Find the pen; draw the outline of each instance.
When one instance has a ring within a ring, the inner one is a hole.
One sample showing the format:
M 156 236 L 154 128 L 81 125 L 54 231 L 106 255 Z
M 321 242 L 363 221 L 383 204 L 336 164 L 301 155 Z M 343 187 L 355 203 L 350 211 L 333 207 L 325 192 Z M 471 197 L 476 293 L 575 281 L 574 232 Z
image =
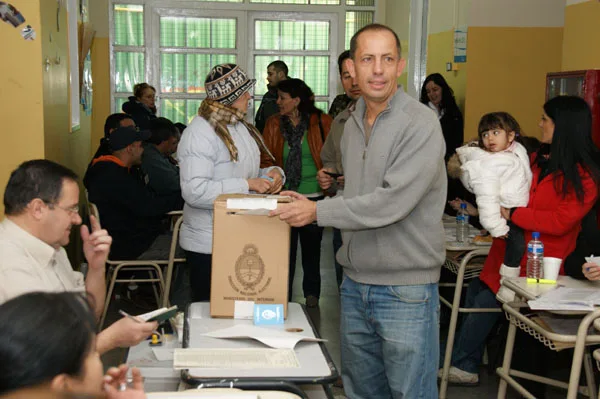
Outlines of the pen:
M 120 314 L 125 317 L 129 318 L 139 323 L 143 323 L 144 322 L 140 319 L 136 317 L 129 314 L 122 310 L 119 310 L 119 314 Z
M 527 283 L 530 284 L 555 284 L 558 282 L 555 280 L 546 279 L 532 278 L 527 278 Z

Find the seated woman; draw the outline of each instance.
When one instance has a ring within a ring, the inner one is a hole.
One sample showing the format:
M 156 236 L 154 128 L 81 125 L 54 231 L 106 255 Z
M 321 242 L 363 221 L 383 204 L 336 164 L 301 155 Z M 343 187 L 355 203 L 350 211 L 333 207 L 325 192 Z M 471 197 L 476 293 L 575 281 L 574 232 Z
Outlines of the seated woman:
M 317 179 L 317 172 L 323 168 L 320 153 L 331 126 L 332 119 L 314 106 L 314 93 L 301 79 L 288 79 L 279 82 L 277 103 L 281 113 L 271 116 L 267 121 L 263 134 L 266 145 L 274 156 L 274 160 L 263 154 L 261 161 L 261 168 L 275 165 L 283 168 L 287 179 L 286 188 L 300 193 L 315 201 L 324 198 Z M 323 228 L 313 224 L 298 228 L 293 227 L 291 233 L 289 289 L 289 297 L 291 301 L 298 240 L 300 238 L 302 254 L 302 264 L 304 273 L 303 284 L 304 296 L 308 307 L 318 307 L 321 286 L 320 265 L 320 257 Z
M 17 297 L 0 306 L 0 358 L 0 396 L 12 397 L 32 391 L 54 391 L 67 394 L 97 396 L 118 399 L 123 398 L 140 399 L 145 397 L 142 378 L 138 369 L 132 368 L 133 385 L 130 389 L 126 383 L 127 365 L 109 369 L 107 375 L 103 377 L 103 367 L 96 346 L 96 322 L 92 308 L 86 298 L 76 293 L 44 293 L 36 292 Z
M 590 210 L 596 201 L 600 176 L 597 151 L 591 137 L 591 112 L 586 102 L 578 97 L 558 96 L 545 103 L 543 115 L 539 125 L 542 131 L 542 146 L 532 158 L 533 179 L 527 206 L 501 210 L 503 217 L 525 230 L 525 242 L 529 242 L 533 231 L 540 232 L 545 248 L 545 256 L 564 258 L 573 251 L 583 218 Z M 448 381 L 456 384 L 471 385 L 478 383 L 478 369 L 482 359 L 486 339 L 501 313 L 468 313 L 464 318 L 454 344 Z M 504 258 L 505 240 L 495 237 L 479 279 L 475 279 L 469 284 L 465 299 L 465 308 L 492 308 L 499 307 L 496 296 L 501 284 L 500 267 Z M 526 275 L 526 254 L 521 260 L 521 275 Z
M 156 111 L 157 111 L 155 103 L 156 92 L 155 88 L 147 83 L 139 83 L 134 86 L 134 96 L 128 97 L 128 101 L 122 105 L 122 110 L 127 114 L 131 115 L 137 127 L 144 130 L 149 128 L 149 121 L 156 118 Z
M 577 239 L 575 250 L 565 259 L 564 266 L 565 274 L 576 279 L 587 279 L 593 281 L 600 280 L 600 265 L 592 262 L 587 262 L 586 257 L 590 257 L 594 254 L 600 256 L 600 229 L 597 223 L 597 212 L 598 205 L 583 218 L 581 225 L 581 231 Z

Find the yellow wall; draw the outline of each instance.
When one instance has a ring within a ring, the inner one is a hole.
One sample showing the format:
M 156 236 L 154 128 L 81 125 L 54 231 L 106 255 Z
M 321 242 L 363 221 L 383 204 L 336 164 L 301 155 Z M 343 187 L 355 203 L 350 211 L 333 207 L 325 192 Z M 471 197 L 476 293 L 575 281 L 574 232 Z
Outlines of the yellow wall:
M 108 37 L 101 37 L 95 36 L 91 50 L 92 74 L 93 79 L 94 103 L 91 125 L 92 129 L 91 134 L 91 144 L 89 156 L 93 156 L 100 140 L 104 135 L 104 123 L 107 117 L 112 113 L 110 107 L 110 77 L 109 72 L 110 68 L 109 41 Z
M 21 37 L 20 31 L 25 25 L 15 28 L 0 20 L 0 34 L 3 56 L 0 65 L 0 117 L 3 142 L 0 148 L 0 198 L 3 197 L 3 192 L 11 172 L 24 160 L 44 157 L 43 113 L 42 92 L 42 55 L 40 35 L 40 11 L 39 0 L 10 0 L 12 4 L 20 11 L 26 19 L 26 23 L 34 28 L 38 36 L 35 41 L 26 41 Z M 3 213 L 3 206 L 0 200 L 0 212 Z
M 600 31 L 598 28 L 598 21 L 600 21 L 600 3 L 596 1 L 586 2 L 567 6 L 565 10 L 565 16 L 564 35 L 562 47 L 562 70 L 567 71 L 571 70 L 592 69 L 600 69 L 600 51 L 598 51 L 598 44 L 600 44 Z
M 465 130 L 465 139 L 477 137 L 477 125 L 480 118 L 484 113 L 495 111 L 505 111 L 511 113 L 519 122 L 525 134 L 540 137 L 539 129 L 537 127 L 545 95 L 545 73 L 560 70 L 562 57 L 561 48 L 563 28 L 526 28 L 468 27 L 467 72 Z
M 455 97 L 460 109 L 464 112 L 466 85 L 467 78 L 466 63 L 458 64 L 460 70 L 454 71 L 446 72 L 446 62 L 453 62 L 453 42 L 454 34 L 452 30 L 450 31 L 436 33 L 428 35 L 427 68 L 427 74 L 438 73 L 442 74 L 454 92 Z

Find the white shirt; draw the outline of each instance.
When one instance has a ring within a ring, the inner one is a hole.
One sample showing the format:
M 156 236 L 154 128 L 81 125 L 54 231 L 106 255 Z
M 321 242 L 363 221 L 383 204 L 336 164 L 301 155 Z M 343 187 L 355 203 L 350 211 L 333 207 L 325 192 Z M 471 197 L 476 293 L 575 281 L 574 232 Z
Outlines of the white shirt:
M 82 273 L 74 271 L 71 266 L 64 248 L 56 249 L 27 232 L 6 217 L 0 224 L 0 304 L 20 295 L 27 293 L 39 291 L 46 292 L 85 291 L 85 285 Z

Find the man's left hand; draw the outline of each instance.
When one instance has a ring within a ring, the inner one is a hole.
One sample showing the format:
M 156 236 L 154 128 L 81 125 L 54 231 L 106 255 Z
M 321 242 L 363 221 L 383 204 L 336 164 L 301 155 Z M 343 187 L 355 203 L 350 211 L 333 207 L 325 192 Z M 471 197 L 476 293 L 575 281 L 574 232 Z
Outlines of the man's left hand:
M 81 236 L 83 243 L 83 248 L 84 254 L 89 266 L 90 270 L 96 270 L 104 268 L 109 254 L 112 241 L 112 237 L 108 234 L 107 230 L 101 228 L 100 224 L 96 218 L 92 215 L 90 215 L 90 222 L 92 229 L 91 235 L 86 225 L 81 225 Z
M 317 209 L 316 202 L 310 200 L 302 195 L 292 191 L 284 191 L 280 195 L 293 197 L 294 201 L 291 203 L 287 203 L 279 204 L 277 208 L 269 213 L 269 216 L 279 216 L 279 218 L 293 227 L 301 227 L 309 224 L 316 220 L 317 216 L 316 207 Z
M 280 172 L 277 168 L 274 168 L 268 172 L 267 176 L 273 179 L 271 189 L 267 192 L 273 194 L 277 193 L 282 189 L 283 183 L 283 177 Z

